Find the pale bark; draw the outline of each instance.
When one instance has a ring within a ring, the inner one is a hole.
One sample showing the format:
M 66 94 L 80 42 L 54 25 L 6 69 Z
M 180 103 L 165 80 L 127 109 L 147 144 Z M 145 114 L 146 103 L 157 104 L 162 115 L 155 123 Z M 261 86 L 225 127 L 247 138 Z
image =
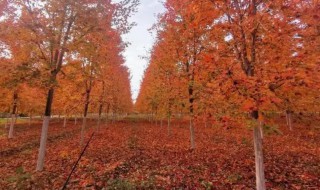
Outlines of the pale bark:
M 32 114 L 30 112 L 29 117 L 29 126 L 31 126 L 32 120 Z
M 65 115 L 64 117 L 64 121 L 63 126 L 65 129 L 67 121 L 67 117 Z
M 257 190 L 264 190 L 266 189 L 265 182 L 264 169 L 263 156 L 263 152 L 262 147 L 263 147 L 262 143 L 261 130 L 261 124 L 260 122 L 259 126 L 255 126 L 254 129 L 254 144 L 255 158 L 256 176 L 256 184 Z
M 292 113 L 290 113 L 292 112 L 288 113 L 288 118 L 289 128 L 291 132 L 292 130 Z
M 44 116 L 42 128 L 40 143 L 40 145 L 38 157 L 36 170 L 38 171 L 42 171 L 43 169 L 45 156 L 46 146 L 48 131 L 50 116 Z
M 15 117 L 14 124 L 18 123 L 17 122 L 18 116 L 19 118 L 18 114 L 15 114 Z
M 292 112 L 287 110 L 286 113 L 286 121 L 288 128 L 289 126 L 290 131 L 292 131 Z
M 10 139 L 13 138 L 13 133 L 15 122 L 15 114 L 12 114 L 11 116 L 11 120 L 9 132 L 8 138 Z
M 14 91 L 13 98 L 13 107 L 11 116 L 11 120 L 9 132 L 8 137 L 9 139 L 13 138 L 13 134 L 14 126 L 16 122 L 17 105 L 18 99 L 18 92 L 16 91 Z
M 193 127 L 194 123 L 192 117 L 190 120 L 190 135 L 191 149 L 195 149 L 195 142 L 194 129 L 194 125 Z
M 98 125 L 97 129 L 100 130 L 101 116 L 102 118 L 103 104 L 101 99 L 101 102 L 99 106 L 99 110 L 98 121 Z
M 75 116 L 74 123 L 74 125 L 77 125 L 77 116 Z
M 51 114 L 51 108 L 53 100 L 54 90 L 54 88 L 50 88 L 48 92 L 47 101 L 45 111 L 45 115 L 41 118 L 43 118 L 43 122 L 41 135 L 40 140 L 40 146 L 38 156 L 36 171 L 41 171 L 43 170 L 44 162 L 46 147 L 47 136 L 48 132 L 49 122 Z
M 260 128 L 259 126 L 261 138 L 263 140 L 264 137 L 263 132 L 263 123 L 264 122 L 260 121 L 259 122 Z

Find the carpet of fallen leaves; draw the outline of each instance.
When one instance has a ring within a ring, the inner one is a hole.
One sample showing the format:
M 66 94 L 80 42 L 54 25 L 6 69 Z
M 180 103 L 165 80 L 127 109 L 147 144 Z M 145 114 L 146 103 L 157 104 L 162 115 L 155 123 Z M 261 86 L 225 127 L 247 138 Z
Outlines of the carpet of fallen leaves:
M 177 122 L 172 124 L 171 135 L 168 136 L 166 126 L 144 121 L 135 121 L 127 120 L 117 122 L 113 124 L 104 124 L 94 136 L 87 149 L 69 183 L 68 189 L 255 189 L 255 175 L 252 130 L 243 128 L 207 127 L 200 123 L 196 127 L 196 150 L 189 150 L 189 137 L 188 122 Z M 61 189 L 81 151 L 79 145 L 81 124 L 75 125 L 70 121 L 64 129 L 62 122 L 55 121 L 50 124 L 44 172 L 35 172 L 36 161 L 40 139 L 41 123 L 35 123 L 31 126 L 24 124 L 18 124 L 15 129 L 15 139 L 9 140 L 6 136 L 7 130 L 2 126 L 0 130 L 0 189 Z M 289 131 L 283 122 L 283 119 L 278 119 L 279 127 L 265 132 L 264 145 L 264 155 L 267 189 L 320 189 L 320 132 L 318 119 L 310 126 L 306 125 L 304 121 L 295 123 L 293 131 Z M 87 130 L 86 140 L 96 128 L 96 121 L 91 121 Z

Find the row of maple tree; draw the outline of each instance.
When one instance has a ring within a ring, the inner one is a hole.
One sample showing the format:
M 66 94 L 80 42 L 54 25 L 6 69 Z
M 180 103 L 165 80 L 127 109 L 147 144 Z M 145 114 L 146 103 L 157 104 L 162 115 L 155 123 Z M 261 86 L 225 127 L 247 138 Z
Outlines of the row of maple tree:
M 124 12 L 125 7 L 129 5 L 129 2 L 121 2 L 127 4 L 113 4 L 109 2 L 98 1 L 94 2 L 86 1 L 72 4 L 68 1 L 49 1 L 44 5 L 36 1 L 3 1 L 1 8 L 2 15 L 1 24 L 1 34 L 0 43 L 1 47 L 0 81 L 1 87 L 0 112 L 7 113 L 22 113 L 30 115 L 41 115 L 45 109 L 48 88 L 55 87 L 55 100 L 52 105 L 53 113 L 57 115 L 78 115 L 83 113 L 83 108 L 87 102 L 91 105 L 90 112 L 98 113 L 100 108 L 105 112 L 114 112 L 125 113 L 132 109 L 131 93 L 129 80 L 130 76 L 128 69 L 124 64 L 123 52 L 126 45 L 122 40 L 120 35 L 128 32 L 131 27 L 129 22 L 119 20 L 130 15 Z M 68 24 L 71 19 L 70 12 L 72 7 L 77 12 L 77 16 L 74 20 L 67 35 Z M 54 62 L 55 56 L 60 56 L 62 49 L 64 53 L 63 61 L 60 65 Z M 50 78 L 53 72 L 60 72 L 55 79 Z M 119 24 L 114 28 L 115 22 L 124 22 Z
M 123 53 L 127 44 L 122 40 L 121 35 L 128 33 L 134 24 L 127 20 L 136 11 L 138 0 L 107 1 L 95 0 L 49 0 L 45 1 L 39 0 L 6 0 L 0 2 L 0 95 L 0 112 L 9 114 L 11 118 L 9 133 L 9 138 L 13 138 L 15 121 L 18 113 L 27 114 L 30 118 L 34 115 L 43 116 L 43 122 L 37 166 L 38 171 L 43 171 L 49 123 L 52 114 L 69 116 L 82 117 L 81 144 L 83 143 L 88 113 L 99 113 L 99 121 L 103 113 L 126 113 L 131 111 L 133 106 L 130 85 L 130 73 L 124 63 Z
M 156 114 L 159 118 L 165 118 L 172 113 L 189 112 L 189 107 L 192 103 L 194 114 L 201 117 L 228 115 L 255 110 L 266 112 L 317 112 L 320 106 L 319 95 L 319 10 L 319 3 L 315 1 L 254 1 L 250 0 L 242 1 L 221 1 L 201 0 L 197 1 L 183 0 L 167 0 L 165 5 L 167 9 L 166 13 L 160 16 L 158 24 L 153 27 L 157 33 L 157 40 L 151 52 L 150 64 L 146 70 L 136 105 L 137 111 Z
M 190 121 L 190 136 L 191 148 L 195 148 L 195 135 L 194 120 L 199 118 L 206 122 L 236 120 L 239 124 L 249 120 L 253 124 L 256 164 L 256 174 L 257 190 L 266 189 L 265 185 L 262 147 L 263 129 L 263 115 L 273 112 L 282 112 L 287 114 L 287 121 L 292 129 L 292 113 L 319 112 L 320 104 L 319 90 L 320 72 L 319 56 L 320 52 L 320 20 L 319 1 L 313 0 L 290 0 L 286 1 L 278 0 L 273 1 L 255 0 L 167 0 L 165 4 L 166 12 L 159 16 L 159 21 L 153 28 L 157 35 L 157 40 L 151 52 L 150 64 L 146 70 L 139 95 L 137 99 L 136 107 L 139 112 L 151 113 L 155 117 L 168 120 L 168 132 L 172 115 L 188 114 Z

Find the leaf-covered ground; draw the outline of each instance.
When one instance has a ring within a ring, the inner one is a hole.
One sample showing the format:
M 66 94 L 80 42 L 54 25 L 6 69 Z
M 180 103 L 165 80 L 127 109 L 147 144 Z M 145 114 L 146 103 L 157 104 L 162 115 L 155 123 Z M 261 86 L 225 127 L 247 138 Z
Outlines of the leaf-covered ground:
M 211 127 L 205 128 L 200 122 L 196 127 L 196 149 L 192 151 L 189 147 L 189 132 L 187 122 L 177 122 L 172 124 L 171 135 L 168 136 L 166 126 L 144 121 L 133 121 L 128 120 L 112 124 L 104 124 L 95 135 L 72 177 L 68 186 L 69 189 L 220 189 L 255 189 L 255 175 L 252 130 L 234 127 L 228 129 L 224 127 Z M 35 172 L 36 161 L 39 144 L 41 128 L 41 123 L 35 123 L 31 126 L 20 124 L 15 128 L 15 137 L 12 141 L 6 138 L 6 129 L 1 125 L 0 132 L 0 189 L 61 189 L 80 152 L 80 124 L 76 125 L 70 121 L 65 129 L 60 122 L 53 121 L 50 126 L 45 165 L 45 170 L 41 172 Z M 267 127 L 265 131 L 264 148 L 265 169 L 268 189 L 320 189 L 320 129 L 314 126 L 319 124 L 319 120 L 312 121 L 312 127 L 308 126 L 307 122 L 303 121 L 294 125 L 294 131 L 289 131 L 281 119 L 274 122 L 279 123 L 279 127 Z M 90 121 L 86 140 L 95 129 L 96 122 Z

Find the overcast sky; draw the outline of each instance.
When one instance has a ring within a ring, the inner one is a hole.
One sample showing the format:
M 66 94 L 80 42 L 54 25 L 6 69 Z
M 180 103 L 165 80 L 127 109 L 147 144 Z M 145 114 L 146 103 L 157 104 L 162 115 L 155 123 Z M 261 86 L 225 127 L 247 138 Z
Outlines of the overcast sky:
M 157 15 L 165 10 L 160 0 L 140 0 L 140 4 L 138 8 L 138 12 L 129 20 L 137 23 L 137 25 L 131 30 L 129 34 L 123 36 L 123 40 L 130 42 L 131 44 L 126 50 L 124 54 L 126 60 L 126 64 L 130 70 L 132 78 L 131 81 L 131 86 L 133 95 L 133 99 L 136 99 L 140 88 L 140 84 L 143 76 L 143 73 L 147 65 L 147 60 L 140 58 L 142 57 L 149 56 L 147 52 L 151 49 L 155 39 L 155 36 L 152 36 L 148 31 L 157 20 Z

